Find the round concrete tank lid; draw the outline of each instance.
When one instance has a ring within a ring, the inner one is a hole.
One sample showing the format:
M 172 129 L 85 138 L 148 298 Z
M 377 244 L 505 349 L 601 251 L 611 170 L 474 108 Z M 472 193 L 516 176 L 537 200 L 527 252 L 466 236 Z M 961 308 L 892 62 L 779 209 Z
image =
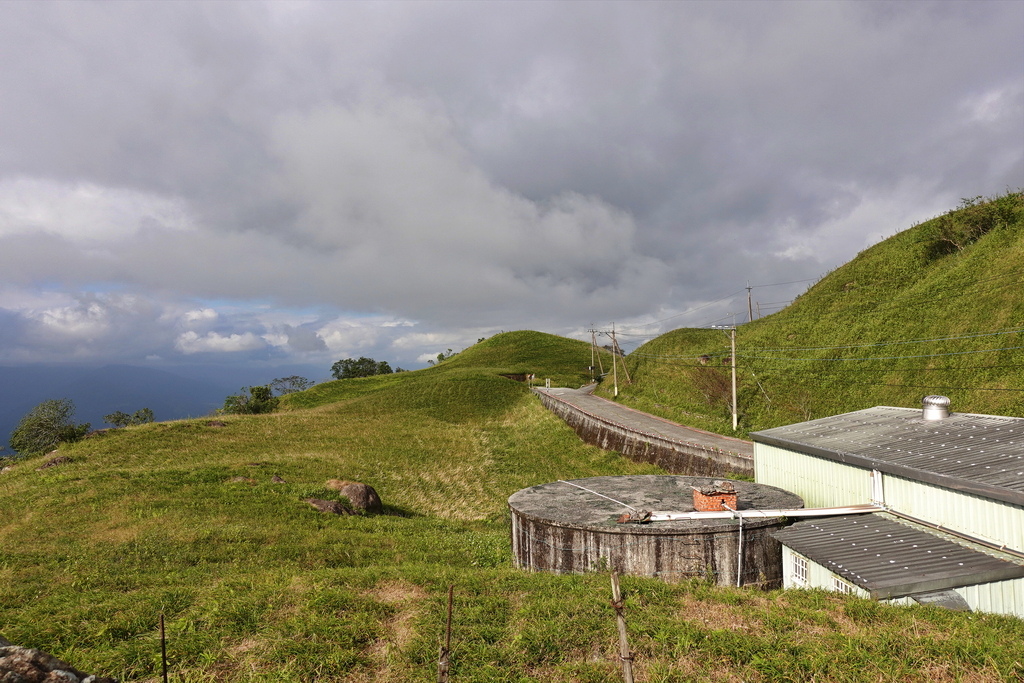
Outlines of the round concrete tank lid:
M 518 516 L 563 527 L 594 530 L 609 533 L 645 534 L 711 532 L 717 528 L 734 527 L 738 522 L 734 518 L 681 520 L 640 524 L 618 524 L 617 519 L 631 507 L 640 510 L 671 512 L 693 512 L 693 487 L 709 486 L 723 478 L 662 475 L 624 475 L 586 478 L 544 484 L 523 489 L 512 495 L 508 501 L 511 510 Z M 772 486 L 729 479 L 737 490 L 737 509 L 794 509 L 803 507 L 803 500 L 795 494 Z M 779 518 L 744 518 L 744 526 L 755 527 L 778 523 Z

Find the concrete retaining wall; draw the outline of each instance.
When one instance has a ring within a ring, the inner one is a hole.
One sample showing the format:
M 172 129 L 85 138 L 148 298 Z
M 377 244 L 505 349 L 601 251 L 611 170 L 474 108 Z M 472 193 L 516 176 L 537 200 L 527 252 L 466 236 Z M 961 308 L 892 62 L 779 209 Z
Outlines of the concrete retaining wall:
M 743 530 L 743 568 L 738 563 L 739 541 L 739 522 L 733 522 L 731 531 L 695 529 L 691 531 L 638 536 L 613 529 L 607 531 L 562 527 L 527 518 L 512 511 L 513 564 L 522 569 L 560 573 L 579 573 L 610 570 L 629 575 L 657 577 L 667 582 L 675 583 L 701 577 L 722 586 L 754 585 L 767 589 L 781 588 L 782 582 L 782 546 L 771 534 L 782 526 L 778 518 Z
M 673 440 L 654 434 L 639 432 L 587 412 L 578 407 L 549 394 L 537 391 L 543 405 L 561 418 L 587 443 L 607 450 L 619 452 L 635 461 L 652 463 L 671 473 L 698 476 L 711 476 L 734 477 L 738 475 L 752 477 L 754 473 L 753 459 L 703 444 Z

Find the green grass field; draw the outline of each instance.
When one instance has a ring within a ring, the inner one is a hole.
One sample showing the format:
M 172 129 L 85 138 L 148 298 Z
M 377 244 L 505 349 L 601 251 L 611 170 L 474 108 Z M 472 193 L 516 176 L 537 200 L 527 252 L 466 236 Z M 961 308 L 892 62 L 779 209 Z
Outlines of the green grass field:
M 591 352 L 585 343 L 529 332 L 501 334 L 431 369 L 375 378 L 331 382 L 289 397 L 275 414 L 158 423 L 107 432 L 59 449 L 71 462 L 39 470 L 48 457 L 27 458 L 0 474 L 0 633 L 13 642 L 47 650 L 86 671 L 132 681 L 159 680 L 158 615 L 166 614 L 171 681 L 433 681 L 444 626 L 448 586 L 455 590 L 451 664 L 452 681 L 621 681 L 608 575 L 532 575 L 511 568 L 506 498 L 520 488 L 561 478 L 658 471 L 580 443 L 571 430 L 542 408 L 526 387 L 497 373 L 529 371 L 579 383 Z M 675 585 L 626 576 L 623 581 L 637 681 L 1005 681 L 1024 676 L 1024 621 L 994 616 L 957 614 L 933 608 L 897 608 L 821 592 L 768 592 L 717 588 L 701 581 Z M 327 497 L 326 479 L 360 480 L 377 488 L 387 512 L 376 516 L 325 516 L 301 501 L 306 497 Z

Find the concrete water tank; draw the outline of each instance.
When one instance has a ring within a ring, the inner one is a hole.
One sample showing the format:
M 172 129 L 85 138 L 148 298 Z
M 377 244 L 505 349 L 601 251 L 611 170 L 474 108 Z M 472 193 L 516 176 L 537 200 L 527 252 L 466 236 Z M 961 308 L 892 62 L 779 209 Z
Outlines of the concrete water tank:
M 785 517 L 754 518 L 695 519 L 641 523 L 617 523 L 622 515 L 635 511 L 689 512 L 694 510 L 694 488 L 707 487 L 722 479 L 684 476 L 634 475 L 598 477 L 548 483 L 520 490 L 509 498 L 512 524 L 513 565 L 527 570 L 571 573 L 613 570 L 622 574 L 656 577 L 672 583 L 694 578 L 705 579 L 721 585 L 757 585 L 768 589 L 782 586 L 781 546 L 770 533 L 786 525 Z M 799 496 L 776 487 L 729 479 L 736 492 L 737 510 L 780 510 L 804 507 Z

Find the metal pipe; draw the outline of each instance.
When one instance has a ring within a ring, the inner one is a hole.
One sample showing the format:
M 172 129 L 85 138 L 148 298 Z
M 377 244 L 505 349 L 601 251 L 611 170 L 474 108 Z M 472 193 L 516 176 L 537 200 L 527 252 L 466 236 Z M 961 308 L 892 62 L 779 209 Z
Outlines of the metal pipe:
M 775 509 L 759 509 L 728 511 L 700 512 L 696 511 L 688 512 L 655 511 L 651 513 L 650 522 L 702 519 L 720 519 L 733 518 L 735 514 L 741 517 L 760 518 L 789 517 L 814 517 L 872 513 L 887 511 L 883 508 L 875 505 L 866 504 L 848 506 L 821 508 Z
M 731 508 L 723 502 L 721 505 L 731 512 L 739 520 L 737 569 L 736 586 L 742 588 L 743 564 L 743 516 L 739 514 L 737 510 Z

